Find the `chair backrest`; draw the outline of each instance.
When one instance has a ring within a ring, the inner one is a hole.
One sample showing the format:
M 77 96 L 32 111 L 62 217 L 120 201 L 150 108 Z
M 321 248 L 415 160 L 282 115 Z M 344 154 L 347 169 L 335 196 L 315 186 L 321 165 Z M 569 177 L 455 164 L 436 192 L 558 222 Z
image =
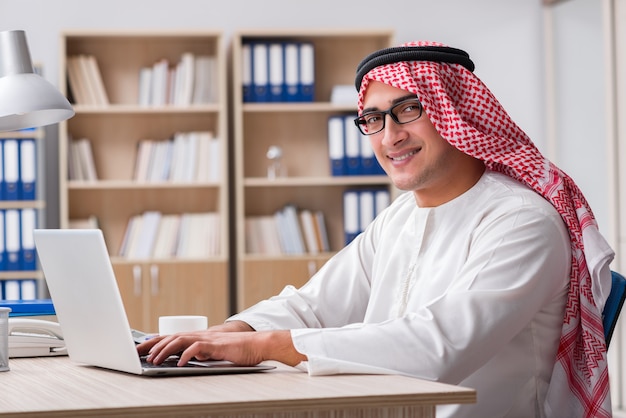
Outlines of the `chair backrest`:
M 603 322 L 606 345 L 608 347 L 626 296 L 626 278 L 620 274 L 612 270 L 612 287 L 604 308 L 602 318 Z

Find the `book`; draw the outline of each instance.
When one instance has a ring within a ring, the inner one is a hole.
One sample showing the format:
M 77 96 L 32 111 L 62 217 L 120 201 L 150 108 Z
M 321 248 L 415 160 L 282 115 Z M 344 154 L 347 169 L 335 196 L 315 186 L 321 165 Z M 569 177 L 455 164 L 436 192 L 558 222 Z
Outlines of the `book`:
M 252 45 L 248 43 L 243 43 L 241 50 L 241 59 L 242 69 L 241 67 L 242 84 L 241 88 L 242 100 L 244 102 L 250 102 L 254 101 L 253 93 L 252 80 Z
M 285 100 L 285 97 L 283 93 L 284 87 L 284 71 L 285 67 L 284 62 L 284 52 L 282 43 L 273 42 L 268 45 L 269 73 L 269 101 L 274 102 L 281 102 Z
M 343 117 L 336 115 L 328 117 L 328 143 L 329 157 L 332 176 L 340 176 L 345 175 L 345 153 L 344 130 L 344 122 Z
M 4 189 L 2 193 L 4 200 L 17 200 L 19 195 L 18 191 L 19 173 L 19 146 L 18 139 L 10 138 L 2 139 L 3 149 L 3 155 L 4 159 L 3 163 L 4 173 Z
M 258 42 L 253 44 L 252 45 L 252 87 L 253 91 L 252 96 L 252 101 L 259 102 L 265 102 L 269 101 L 269 91 L 268 87 L 269 79 L 269 69 L 268 46 L 265 42 Z
M 90 140 L 86 138 L 83 138 L 75 141 L 76 149 L 78 160 L 79 158 L 80 172 L 83 174 L 81 180 L 90 181 L 94 181 L 98 180 L 93 153 Z
M 10 271 L 17 271 L 21 269 L 21 239 L 20 228 L 21 222 L 19 209 L 6 209 L 4 217 L 5 246 L 6 254 L 6 269 Z
M 344 228 L 344 242 L 346 246 L 360 233 L 359 210 L 359 192 L 356 190 L 351 190 L 349 189 L 343 192 L 343 206 Z
M 299 100 L 305 102 L 310 102 L 314 101 L 315 79 L 315 56 L 313 43 L 307 42 L 302 42 L 299 47 L 299 83 L 300 87 Z
M 108 97 L 101 74 L 96 58 L 92 55 L 80 56 L 80 59 L 86 61 L 86 67 L 87 69 L 89 82 L 92 86 L 91 87 L 93 90 L 95 102 L 93 103 L 101 106 L 108 105 L 109 101 Z
M 88 93 L 86 85 L 87 81 L 84 76 L 79 61 L 79 56 L 69 56 L 67 59 L 67 77 L 70 90 L 75 103 L 78 104 L 91 104 L 91 100 Z
M 324 215 L 322 211 L 315 211 L 314 214 L 314 219 L 316 228 L 316 232 L 318 241 L 318 245 L 321 251 L 327 252 L 330 251 L 330 247 L 328 235 Z
M 139 228 L 132 230 L 135 235 L 131 241 L 131 245 L 128 253 L 126 257 L 136 259 L 149 259 L 152 255 L 154 246 L 159 225 L 161 218 L 161 213 L 158 211 L 147 211 L 140 215 L 141 220 L 138 224 Z
M 320 251 L 319 241 L 318 238 L 318 234 L 316 230 L 316 226 L 313 214 L 310 210 L 305 209 L 299 212 L 300 223 L 306 245 L 306 249 L 309 254 L 318 254 Z
M 293 42 L 286 42 L 283 47 L 284 49 L 284 100 L 288 102 L 294 102 L 299 100 L 299 47 L 297 43 Z
M 177 65 L 175 75 L 175 82 L 173 91 L 174 95 L 173 104 L 179 106 L 188 106 L 192 104 L 194 90 L 195 70 L 195 55 L 189 52 L 187 52 L 182 54 L 181 58 Z
M 36 266 L 37 262 L 35 246 L 33 232 L 37 226 L 36 210 L 32 208 L 22 208 L 20 211 L 20 247 L 21 245 L 20 254 L 20 259 L 21 263 L 20 270 L 36 270 Z
M 36 183 L 37 167 L 36 144 L 34 138 L 23 138 L 19 140 L 19 171 L 18 194 L 18 199 L 23 200 L 35 200 L 36 196 Z
M 168 259 L 174 257 L 176 254 L 181 215 L 171 214 L 163 214 L 157 232 L 152 256 L 156 259 Z
M 216 57 L 208 55 L 198 55 L 195 59 L 194 86 L 192 100 L 192 104 L 205 104 L 217 102 L 218 81 L 217 62 Z
M 147 139 L 143 139 L 145 140 L 140 140 L 137 146 L 137 154 L 135 160 L 133 179 L 140 182 L 147 181 L 149 176 L 148 176 L 150 164 L 152 157 L 152 153 L 154 149 L 154 141 Z
M 138 104 L 141 106 L 150 106 L 152 102 L 152 79 L 153 71 L 151 67 L 143 67 L 139 70 L 138 93 Z

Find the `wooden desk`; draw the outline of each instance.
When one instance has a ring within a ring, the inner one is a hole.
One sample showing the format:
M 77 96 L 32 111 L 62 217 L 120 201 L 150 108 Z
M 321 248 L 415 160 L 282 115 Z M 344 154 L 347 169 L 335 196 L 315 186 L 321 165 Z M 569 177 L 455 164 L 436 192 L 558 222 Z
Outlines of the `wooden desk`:
M 435 404 L 472 403 L 476 401 L 475 390 L 400 376 L 378 375 L 350 375 L 311 377 L 301 371 L 276 363 L 277 370 L 253 374 L 186 377 L 143 377 L 76 364 L 65 357 L 14 359 L 9 360 L 10 371 L 0 373 L 0 416 L 23 417 L 188 417 L 307 417 L 429 417 L 435 417 Z

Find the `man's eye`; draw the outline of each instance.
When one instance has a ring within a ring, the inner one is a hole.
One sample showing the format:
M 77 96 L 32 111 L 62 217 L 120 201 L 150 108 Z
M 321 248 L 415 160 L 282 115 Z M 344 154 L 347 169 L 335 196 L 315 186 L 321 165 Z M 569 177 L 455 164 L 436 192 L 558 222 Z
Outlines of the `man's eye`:
M 421 105 L 418 103 L 409 103 L 405 105 L 400 109 L 401 114 L 402 113 L 417 113 L 421 110 Z
M 371 114 L 373 115 L 367 115 L 365 118 L 365 120 L 366 124 L 371 125 L 378 123 L 379 123 L 380 119 L 380 115 L 376 114 Z

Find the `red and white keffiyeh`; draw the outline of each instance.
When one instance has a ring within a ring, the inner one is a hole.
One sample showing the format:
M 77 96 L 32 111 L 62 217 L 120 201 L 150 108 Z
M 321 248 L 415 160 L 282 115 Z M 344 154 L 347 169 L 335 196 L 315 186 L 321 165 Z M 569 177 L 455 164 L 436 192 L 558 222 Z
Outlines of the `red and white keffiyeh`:
M 459 64 L 451 64 L 429 61 L 401 61 L 375 67 L 364 76 L 359 91 L 359 115 L 363 109 L 363 97 L 370 81 L 375 80 L 416 94 L 433 124 L 444 139 L 461 151 L 484 161 L 489 169 L 503 173 L 527 185 L 550 201 L 561 215 L 570 232 L 572 249 L 572 262 L 570 286 L 560 343 L 545 407 L 547 416 L 560 417 L 611 417 L 611 407 L 606 349 L 601 316 L 601 310 L 610 289 L 611 280 L 608 265 L 613 259 L 614 253 L 599 231 L 593 214 L 582 193 L 570 177 L 543 156 L 529 138 L 513 121 L 498 101 L 477 76 Z M 401 46 L 446 46 L 431 42 L 411 42 Z

